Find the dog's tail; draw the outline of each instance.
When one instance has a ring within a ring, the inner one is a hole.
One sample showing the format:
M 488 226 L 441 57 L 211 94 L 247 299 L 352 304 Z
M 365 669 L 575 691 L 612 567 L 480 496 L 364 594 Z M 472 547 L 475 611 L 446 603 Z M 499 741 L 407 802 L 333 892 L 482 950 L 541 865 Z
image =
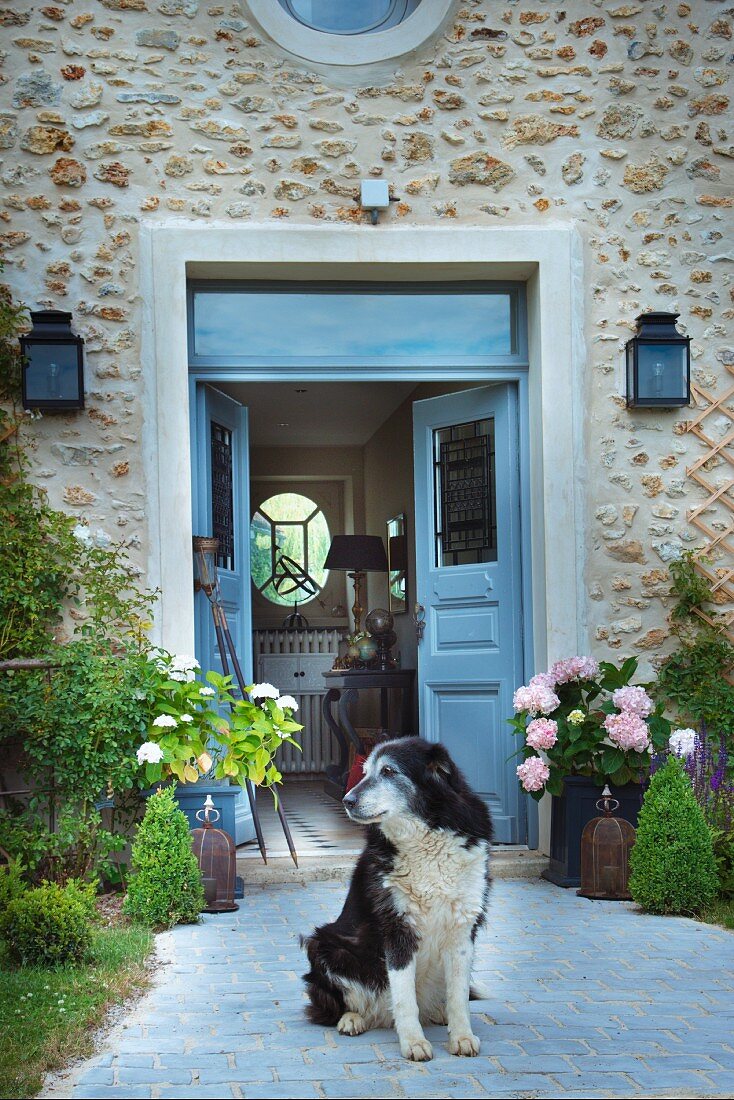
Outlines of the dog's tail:
M 306 1008 L 306 1016 L 312 1023 L 324 1026 L 335 1026 L 346 1010 L 346 1006 L 342 990 L 331 980 L 325 967 L 319 956 L 318 930 L 309 937 L 300 936 L 300 945 L 306 951 L 311 967 L 310 971 L 302 977 L 306 984 L 309 1002 Z
M 472 981 L 470 988 L 470 993 L 469 997 L 470 1001 L 481 1000 L 488 1000 L 491 996 L 489 989 L 480 982 Z

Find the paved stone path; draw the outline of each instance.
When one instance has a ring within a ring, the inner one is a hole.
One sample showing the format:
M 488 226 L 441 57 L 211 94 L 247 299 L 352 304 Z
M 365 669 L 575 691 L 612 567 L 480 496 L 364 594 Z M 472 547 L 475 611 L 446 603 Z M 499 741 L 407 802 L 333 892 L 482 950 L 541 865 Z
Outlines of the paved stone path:
M 179 927 L 158 938 L 161 965 L 154 987 L 106 1037 L 99 1054 L 54 1084 L 46 1095 L 80 1098 L 193 1097 L 297 1098 L 316 1097 L 528 1097 L 733 1096 L 734 1088 L 734 934 L 689 920 L 643 916 L 626 903 L 591 902 L 545 883 L 500 881 L 493 889 L 488 928 L 480 938 L 475 974 L 493 990 L 492 1000 L 473 1003 L 473 1025 L 483 1044 L 478 1059 L 455 1058 L 447 1053 L 445 1027 L 427 1029 L 436 1055 L 431 1063 L 412 1064 L 402 1060 L 392 1031 L 374 1031 L 352 1039 L 307 1023 L 302 1013 L 304 962 L 297 935 L 337 914 L 345 887 L 333 882 L 254 888 L 234 915 L 205 917 L 199 926 Z

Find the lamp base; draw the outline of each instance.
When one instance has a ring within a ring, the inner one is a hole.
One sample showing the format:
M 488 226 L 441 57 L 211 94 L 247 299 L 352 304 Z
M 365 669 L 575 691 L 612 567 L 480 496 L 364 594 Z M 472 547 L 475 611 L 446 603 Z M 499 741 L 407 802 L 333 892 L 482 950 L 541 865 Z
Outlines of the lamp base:
M 361 630 L 361 619 L 364 608 L 361 603 L 362 593 L 362 584 L 366 574 L 364 571 L 354 571 L 347 575 L 353 580 L 354 588 L 354 603 L 352 607 L 352 611 L 354 620 L 354 633 L 359 634 Z

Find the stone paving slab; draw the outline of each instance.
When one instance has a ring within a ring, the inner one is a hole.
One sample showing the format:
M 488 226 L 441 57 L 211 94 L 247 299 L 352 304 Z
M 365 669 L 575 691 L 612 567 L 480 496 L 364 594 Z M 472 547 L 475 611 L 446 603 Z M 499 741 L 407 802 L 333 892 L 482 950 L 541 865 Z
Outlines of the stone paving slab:
M 346 889 L 342 883 L 327 882 L 250 888 L 237 913 L 205 917 L 198 926 L 181 926 L 158 937 L 158 964 L 153 988 L 103 1038 L 98 1055 L 48 1082 L 43 1096 L 76 1098 L 248 1098 L 479 1097 L 713 1097 L 734 1097 L 734 934 L 687 919 L 644 916 L 627 903 L 592 902 L 543 882 L 499 881 L 493 887 L 488 924 L 479 939 L 475 975 L 493 992 L 490 1000 L 472 1003 L 473 1026 L 483 1043 L 479 1058 L 462 1059 L 447 1054 L 445 1027 L 427 1028 L 436 1055 L 431 1063 L 413 1064 L 401 1059 L 394 1031 L 382 1030 L 351 1038 L 307 1023 L 303 1013 L 303 957 L 297 936 L 338 913 Z

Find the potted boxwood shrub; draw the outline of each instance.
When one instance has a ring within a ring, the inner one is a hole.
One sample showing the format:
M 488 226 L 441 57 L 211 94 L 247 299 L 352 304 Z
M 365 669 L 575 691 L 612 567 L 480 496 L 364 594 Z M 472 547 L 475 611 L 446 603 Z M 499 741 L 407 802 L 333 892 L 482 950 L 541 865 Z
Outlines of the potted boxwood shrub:
M 574 887 L 580 884 L 580 837 L 586 823 L 598 814 L 596 806 L 602 786 L 608 782 L 620 804 L 618 813 L 635 826 L 653 753 L 667 747 L 671 726 L 662 714 L 663 704 L 655 705 L 643 686 L 630 684 L 639 664 L 636 657 L 627 658 L 619 667 L 609 662 L 598 663 L 591 657 L 576 656 L 555 662 L 547 672 L 535 676 L 514 694 L 515 717 L 509 720 L 524 743 L 519 751 L 524 758 L 517 768 L 518 778 L 525 791 L 538 801 L 546 792 L 552 795 L 550 864 L 543 876 L 561 887 Z

